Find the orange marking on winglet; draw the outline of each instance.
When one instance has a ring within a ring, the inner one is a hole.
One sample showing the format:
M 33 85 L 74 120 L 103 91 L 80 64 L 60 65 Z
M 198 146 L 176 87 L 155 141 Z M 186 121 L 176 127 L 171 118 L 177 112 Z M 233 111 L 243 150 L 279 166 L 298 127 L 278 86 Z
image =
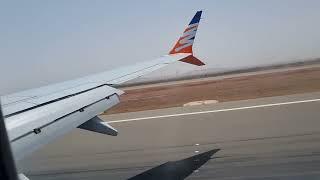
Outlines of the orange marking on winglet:
M 205 65 L 202 61 L 192 55 L 190 55 L 180 60 L 178 61 L 180 61 L 191 64 L 199 66 Z
M 192 54 L 193 53 L 192 48 L 192 46 L 191 45 L 178 51 L 175 51 L 175 49 L 179 47 L 180 46 L 181 46 L 178 42 L 175 47 L 169 52 L 169 54 L 184 53 L 191 53 Z

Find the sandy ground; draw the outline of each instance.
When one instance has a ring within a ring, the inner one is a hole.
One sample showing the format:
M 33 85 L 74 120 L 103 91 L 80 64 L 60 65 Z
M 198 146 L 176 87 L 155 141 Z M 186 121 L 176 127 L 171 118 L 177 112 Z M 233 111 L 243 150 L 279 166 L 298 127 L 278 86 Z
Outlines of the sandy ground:
M 194 101 L 205 100 L 215 100 L 222 102 L 267 97 L 278 96 L 319 91 L 320 89 L 320 67 L 307 67 L 307 68 L 288 70 L 281 72 L 270 72 L 246 75 L 242 76 L 220 78 L 214 79 L 194 81 L 182 83 L 177 82 L 176 84 L 172 83 L 164 84 L 160 86 L 143 86 L 140 88 L 126 88 L 125 94 L 121 96 L 121 103 L 112 109 L 108 110 L 107 114 L 141 111 L 148 110 L 183 106 L 183 104 Z

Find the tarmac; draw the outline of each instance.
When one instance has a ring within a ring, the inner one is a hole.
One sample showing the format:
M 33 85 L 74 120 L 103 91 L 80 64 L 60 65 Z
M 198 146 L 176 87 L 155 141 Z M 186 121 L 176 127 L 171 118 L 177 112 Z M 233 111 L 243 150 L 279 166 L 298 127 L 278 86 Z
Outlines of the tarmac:
M 220 149 L 205 163 L 185 179 L 218 179 L 229 180 L 256 179 L 260 180 L 273 179 L 320 179 L 320 123 L 319 119 L 320 113 L 320 92 L 310 93 L 235 101 L 193 106 L 180 107 L 107 115 L 102 115 L 101 118 L 107 121 L 119 131 L 119 135 L 115 137 L 108 136 L 81 130 L 76 130 L 35 153 L 29 158 L 19 162 L 19 168 L 32 180 L 46 180 L 57 179 L 61 180 L 84 179 L 128 179 L 162 164 L 170 162 L 178 162 L 183 159 L 215 149 Z

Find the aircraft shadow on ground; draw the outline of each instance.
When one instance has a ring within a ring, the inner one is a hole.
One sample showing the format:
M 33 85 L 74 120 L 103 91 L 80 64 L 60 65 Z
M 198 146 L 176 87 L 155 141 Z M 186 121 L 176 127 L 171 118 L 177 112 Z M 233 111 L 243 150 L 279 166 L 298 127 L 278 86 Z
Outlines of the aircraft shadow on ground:
M 220 150 L 221 149 L 215 149 L 208 151 L 182 160 L 169 162 L 163 164 L 153 168 L 135 176 L 128 179 L 129 180 L 179 180 L 184 179 L 190 175 L 196 170 L 198 169 L 208 161 L 210 160 L 213 155 L 214 154 Z

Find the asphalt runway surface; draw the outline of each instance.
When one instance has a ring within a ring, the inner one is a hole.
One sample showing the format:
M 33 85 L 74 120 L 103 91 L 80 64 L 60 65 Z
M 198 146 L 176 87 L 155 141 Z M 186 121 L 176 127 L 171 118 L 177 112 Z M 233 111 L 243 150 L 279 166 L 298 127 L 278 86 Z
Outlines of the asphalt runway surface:
M 203 165 L 186 179 L 218 179 L 229 180 L 256 179 L 260 180 L 271 179 L 286 179 L 290 180 L 303 179 L 320 179 L 320 93 L 314 93 L 247 100 L 196 106 L 183 107 L 101 116 L 105 120 L 110 122 L 119 132 L 118 137 L 113 137 L 80 130 L 76 130 L 64 137 L 48 145 L 28 158 L 20 162 L 18 166 L 31 180 L 46 180 L 57 179 L 61 180 L 84 179 L 128 179 L 152 168 L 168 162 L 174 162 L 205 152 L 215 149 L 220 149 Z

